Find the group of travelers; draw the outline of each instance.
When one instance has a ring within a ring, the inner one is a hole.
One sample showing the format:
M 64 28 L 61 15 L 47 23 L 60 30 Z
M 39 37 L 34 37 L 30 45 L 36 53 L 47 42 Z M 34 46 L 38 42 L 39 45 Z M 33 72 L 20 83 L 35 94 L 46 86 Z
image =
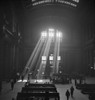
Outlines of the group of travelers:
M 73 99 L 74 87 L 72 85 L 69 92 L 69 90 L 68 88 L 65 94 L 67 98 L 67 100 L 69 100 L 70 96 L 70 94 Z

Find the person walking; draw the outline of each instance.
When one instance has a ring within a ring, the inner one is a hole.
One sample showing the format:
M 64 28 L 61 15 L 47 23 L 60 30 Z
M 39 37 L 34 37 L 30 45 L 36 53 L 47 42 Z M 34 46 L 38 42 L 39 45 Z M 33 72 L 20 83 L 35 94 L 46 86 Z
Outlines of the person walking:
M 70 91 L 71 96 L 73 99 L 74 88 L 75 87 L 71 86 Z
M 67 98 L 67 100 L 69 100 L 70 94 L 69 90 L 67 88 L 67 90 L 65 94 Z

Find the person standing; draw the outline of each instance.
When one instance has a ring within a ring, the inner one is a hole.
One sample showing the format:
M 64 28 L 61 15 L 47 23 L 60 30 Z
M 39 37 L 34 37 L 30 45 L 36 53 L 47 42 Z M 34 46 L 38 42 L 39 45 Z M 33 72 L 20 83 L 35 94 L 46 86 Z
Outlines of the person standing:
M 24 75 L 22 75 L 21 78 L 22 82 L 24 79 Z
M 15 84 L 13 78 L 11 81 L 11 88 L 13 91 L 14 85 Z
M 75 87 L 77 84 L 77 79 L 75 77 Z
M 67 100 L 69 100 L 70 94 L 69 90 L 67 88 L 67 90 L 65 94 L 67 98 Z
M 74 88 L 72 85 L 70 89 L 71 96 L 73 99 Z

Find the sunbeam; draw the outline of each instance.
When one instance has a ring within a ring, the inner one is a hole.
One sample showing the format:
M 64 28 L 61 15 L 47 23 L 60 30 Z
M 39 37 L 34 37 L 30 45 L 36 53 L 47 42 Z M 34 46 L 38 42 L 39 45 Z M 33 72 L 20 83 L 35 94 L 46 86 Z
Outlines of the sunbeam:
M 41 36 L 37 44 L 34 49 L 34 50 L 31 55 L 28 62 L 27 63 L 24 70 L 22 74 L 23 75 L 24 75 L 26 79 L 31 72 L 32 74 L 32 78 L 39 79 L 43 79 L 45 75 L 45 72 L 46 68 L 49 68 L 49 64 L 51 59 L 49 59 L 49 57 L 51 54 L 51 50 L 53 50 L 52 53 L 53 54 L 52 59 L 53 57 L 52 62 L 53 62 L 52 65 L 53 66 L 52 69 L 53 69 L 52 72 L 49 72 L 51 76 L 56 73 L 58 73 L 60 59 L 59 61 L 58 57 L 60 57 L 60 46 L 62 35 L 62 33 L 57 30 L 51 28 L 47 30 L 46 30 L 41 33 Z

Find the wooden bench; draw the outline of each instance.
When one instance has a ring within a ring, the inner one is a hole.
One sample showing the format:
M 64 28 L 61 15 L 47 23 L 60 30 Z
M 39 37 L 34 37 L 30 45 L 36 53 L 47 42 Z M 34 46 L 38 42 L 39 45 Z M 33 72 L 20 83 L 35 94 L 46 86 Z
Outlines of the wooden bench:
M 90 94 L 95 93 L 95 89 L 93 88 L 85 88 L 81 90 L 81 93 L 86 94 Z
M 42 98 L 45 100 L 45 98 L 54 98 L 54 100 L 60 100 L 59 93 L 22 93 L 18 92 L 16 100 L 26 100 L 27 99 L 28 100 L 28 98 L 32 98 L 32 99 L 33 100 L 33 98 Z
M 28 93 L 31 92 L 47 92 L 45 91 L 52 92 L 57 92 L 56 88 L 48 88 L 46 87 L 34 88 L 23 87 L 21 92 L 25 93 L 28 92 Z
M 25 84 L 25 87 L 55 87 L 55 85 L 53 84 L 42 84 L 36 83 L 38 84 L 27 84 L 29 85 Z
M 82 89 L 80 90 L 85 89 L 95 89 L 95 84 L 77 84 L 76 87 L 78 89 Z

